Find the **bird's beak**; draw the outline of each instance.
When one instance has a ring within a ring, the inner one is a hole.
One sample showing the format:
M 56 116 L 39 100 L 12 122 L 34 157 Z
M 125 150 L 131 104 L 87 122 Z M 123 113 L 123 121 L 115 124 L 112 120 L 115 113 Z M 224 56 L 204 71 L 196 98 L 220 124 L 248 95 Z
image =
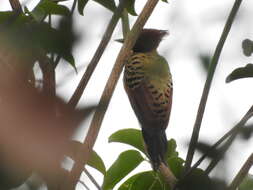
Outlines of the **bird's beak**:
M 115 41 L 120 43 L 124 43 L 124 39 L 116 39 Z
M 168 36 L 169 35 L 169 31 L 167 30 L 160 30 L 159 33 L 160 31 L 160 35 L 162 38 Z

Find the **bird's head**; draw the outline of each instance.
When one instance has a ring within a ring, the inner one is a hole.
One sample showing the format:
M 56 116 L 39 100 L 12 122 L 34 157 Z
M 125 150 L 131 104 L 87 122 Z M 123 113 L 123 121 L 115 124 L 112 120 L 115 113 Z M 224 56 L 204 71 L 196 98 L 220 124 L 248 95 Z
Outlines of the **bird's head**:
M 133 48 L 133 51 L 136 52 L 143 52 L 141 53 L 149 52 L 156 49 L 159 45 L 164 36 L 168 35 L 168 31 L 166 30 L 148 29 L 143 29 L 138 38 Z
M 136 52 L 140 52 L 142 53 L 149 52 L 156 49 L 159 45 L 164 36 L 168 35 L 168 31 L 166 30 L 148 29 L 143 29 L 140 34 L 133 48 L 133 51 Z M 122 39 L 118 39 L 120 40 L 115 40 L 122 43 L 125 41 Z

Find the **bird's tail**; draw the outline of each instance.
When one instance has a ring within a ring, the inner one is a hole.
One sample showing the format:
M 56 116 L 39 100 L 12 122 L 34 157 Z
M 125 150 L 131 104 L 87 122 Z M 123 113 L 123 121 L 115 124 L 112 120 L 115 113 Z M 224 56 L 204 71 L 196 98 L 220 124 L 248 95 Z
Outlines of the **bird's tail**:
M 166 165 L 167 165 L 166 161 L 164 160 L 166 159 L 165 157 L 167 150 L 167 138 L 164 130 L 151 130 L 153 131 L 143 129 L 142 132 L 143 136 L 147 149 L 147 151 L 151 161 L 153 169 L 156 171 L 162 162 Z

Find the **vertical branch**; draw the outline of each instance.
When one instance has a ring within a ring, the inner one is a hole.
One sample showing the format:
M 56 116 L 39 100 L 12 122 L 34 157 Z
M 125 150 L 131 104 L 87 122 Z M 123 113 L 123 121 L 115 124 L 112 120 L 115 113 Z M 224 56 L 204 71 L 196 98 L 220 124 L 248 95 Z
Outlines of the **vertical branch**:
M 129 20 L 128 13 L 126 9 L 124 9 L 122 15 L 121 22 L 122 20 L 122 26 L 123 36 L 125 39 L 127 35 L 130 30 Z
M 236 190 L 237 188 L 241 183 L 248 173 L 250 169 L 253 164 L 253 153 L 252 153 L 242 167 L 230 185 L 227 190 Z
M 118 22 L 124 8 L 126 0 L 121 0 L 119 5 L 117 9 L 115 11 L 111 19 L 110 23 L 109 23 L 102 39 L 94 55 L 87 68 L 78 85 L 76 89 L 69 102 L 69 105 L 74 108 L 75 108 L 79 101 L 86 87 L 91 76 L 94 71 L 110 40 L 113 32 Z
M 75 163 L 72 170 L 70 174 L 70 188 L 66 188 L 69 190 L 74 188 L 76 182 L 79 178 L 83 167 L 87 162 L 89 158 L 97 137 L 106 111 L 119 78 L 123 68 L 125 59 L 129 56 L 130 51 L 134 45 L 144 25 L 150 16 L 155 7 L 159 0 L 148 0 L 132 29 L 127 36 L 125 42 L 122 47 L 116 60 L 116 62 L 113 68 L 106 85 L 102 95 L 98 106 L 93 118 L 87 135 L 84 143 L 83 150 L 83 156 L 80 163 Z
M 220 39 L 217 45 L 213 56 L 211 62 L 208 72 L 207 78 L 205 84 L 200 102 L 196 118 L 190 143 L 187 155 L 185 167 L 185 172 L 190 169 L 193 157 L 198 140 L 199 134 L 200 129 L 205 109 L 208 96 L 216 67 L 218 63 L 221 52 L 230 30 L 235 17 L 238 10 L 242 1 L 243 0 L 235 0 L 235 2 L 227 20 Z
M 21 5 L 19 1 L 20 0 L 9 0 L 9 2 L 13 10 L 18 14 L 22 13 L 23 12 L 22 9 Z

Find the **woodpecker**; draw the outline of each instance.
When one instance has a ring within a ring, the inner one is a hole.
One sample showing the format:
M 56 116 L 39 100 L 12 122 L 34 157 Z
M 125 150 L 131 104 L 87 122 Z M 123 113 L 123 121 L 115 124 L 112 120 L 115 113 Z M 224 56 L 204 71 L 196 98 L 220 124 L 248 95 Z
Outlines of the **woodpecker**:
M 132 50 L 131 56 L 127 59 L 124 71 L 124 87 L 136 116 L 141 126 L 143 138 L 146 145 L 147 152 L 154 170 L 157 170 L 162 162 L 167 165 L 165 156 L 167 151 L 167 139 L 165 131 L 168 124 L 170 115 L 172 102 L 172 94 L 173 90 L 172 79 L 168 63 L 165 58 L 158 53 L 157 49 L 164 36 L 168 34 L 166 30 L 148 29 L 143 29 L 138 38 Z

